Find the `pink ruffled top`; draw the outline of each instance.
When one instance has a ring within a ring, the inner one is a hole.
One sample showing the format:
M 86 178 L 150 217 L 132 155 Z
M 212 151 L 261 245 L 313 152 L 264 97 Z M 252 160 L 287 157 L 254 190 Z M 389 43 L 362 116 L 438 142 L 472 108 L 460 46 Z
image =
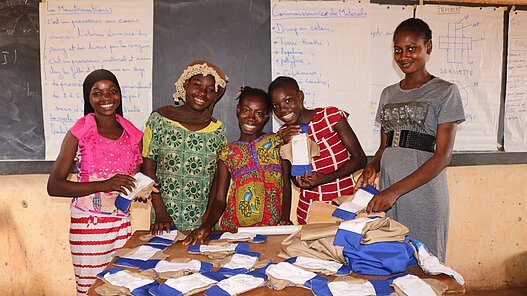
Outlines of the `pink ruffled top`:
M 84 182 L 104 180 L 111 178 L 114 174 L 128 174 L 133 175 L 136 167 L 143 162 L 139 145 L 142 138 L 142 132 L 134 126 L 131 122 L 120 116 L 116 115 L 117 122 L 123 127 L 123 133 L 119 139 L 114 140 L 103 137 L 98 132 L 94 114 L 92 113 L 79 119 L 76 123 L 70 130 L 73 135 L 78 139 L 77 164 L 78 172 L 78 182 Z M 103 193 L 99 192 L 86 196 L 73 198 L 72 207 L 85 211 L 104 214 L 109 214 L 126 215 L 115 208 L 114 203 L 117 193 Z

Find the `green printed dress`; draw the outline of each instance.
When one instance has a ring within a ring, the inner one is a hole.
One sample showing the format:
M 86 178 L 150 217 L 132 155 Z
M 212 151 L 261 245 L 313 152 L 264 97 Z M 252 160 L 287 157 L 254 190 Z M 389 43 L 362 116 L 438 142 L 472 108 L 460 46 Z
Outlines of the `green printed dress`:
M 161 187 L 161 194 L 166 207 L 174 222 L 180 230 L 191 230 L 199 227 L 208 202 L 209 193 L 215 172 L 218 153 L 227 140 L 225 127 L 220 121 L 212 122 L 204 129 L 197 131 L 190 131 L 177 122 L 166 118 L 154 111 L 148 119 L 143 139 L 143 156 L 157 163 L 157 174 Z M 155 222 L 155 213 L 152 207 L 151 223 Z

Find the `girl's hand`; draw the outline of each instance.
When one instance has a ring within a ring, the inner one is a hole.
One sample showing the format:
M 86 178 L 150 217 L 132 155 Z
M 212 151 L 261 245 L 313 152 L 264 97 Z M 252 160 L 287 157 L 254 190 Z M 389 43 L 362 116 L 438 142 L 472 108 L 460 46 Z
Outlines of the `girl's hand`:
M 374 181 L 375 183 L 376 175 L 377 175 L 376 171 L 372 166 L 368 165 L 367 165 L 362 172 L 358 179 L 357 178 L 356 184 L 354 188 L 354 192 L 358 190 L 360 187 L 364 187 L 367 185 L 375 186 Z
M 185 239 L 182 243 L 184 245 L 188 245 L 203 244 L 208 237 L 209 237 L 212 232 L 211 228 L 202 226 L 200 226 L 200 227 L 192 231 Z
M 372 199 L 368 204 L 366 208 L 367 213 L 374 212 L 385 212 L 392 207 L 399 197 L 397 194 L 388 188 L 388 189 L 385 190 L 375 195 Z
M 282 137 L 284 141 L 285 144 L 290 143 L 292 139 L 292 137 L 301 133 L 301 130 L 299 125 L 289 125 L 291 126 L 287 126 L 282 132 Z
M 279 225 L 293 225 L 293 222 L 287 218 L 288 219 L 284 219 L 282 220 L 281 218 L 278 224 Z
M 155 222 L 151 225 L 150 229 L 150 233 L 154 235 L 161 234 L 162 234 L 164 229 L 169 233 L 170 231 L 170 227 L 174 225 L 175 225 L 173 220 L 166 210 L 165 208 L 165 211 L 161 211 L 161 214 L 156 211 L 155 215 L 156 217 Z
M 325 175 L 315 171 L 311 172 L 311 176 L 308 176 L 307 171 L 306 171 L 304 176 L 296 176 L 296 180 L 299 187 L 306 189 L 310 189 L 325 183 L 324 178 Z
M 135 180 L 132 176 L 124 174 L 116 174 L 109 179 L 101 181 L 100 192 L 117 192 L 127 194 L 126 189 L 130 192 L 136 187 Z
M 134 198 L 134 201 L 138 201 L 140 202 L 147 203 L 150 199 L 151 201 L 151 194 L 146 195 L 148 196 L 136 196 L 138 197 Z M 156 193 L 160 193 L 159 188 L 158 190 L 159 186 L 157 185 L 153 185 L 151 191 L 151 192 Z
M 146 203 L 151 199 L 150 196 L 150 195 L 146 196 L 137 196 L 132 200 L 135 202 L 139 202 Z

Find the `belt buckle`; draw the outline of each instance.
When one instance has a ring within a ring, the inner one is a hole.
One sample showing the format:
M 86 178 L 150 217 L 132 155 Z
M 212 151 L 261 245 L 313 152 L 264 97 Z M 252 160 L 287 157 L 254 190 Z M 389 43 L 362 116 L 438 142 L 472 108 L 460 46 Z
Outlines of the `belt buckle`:
M 400 130 L 396 130 L 395 132 L 394 130 L 394 135 L 393 139 L 392 146 L 397 147 L 399 147 L 400 134 L 401 132 Z

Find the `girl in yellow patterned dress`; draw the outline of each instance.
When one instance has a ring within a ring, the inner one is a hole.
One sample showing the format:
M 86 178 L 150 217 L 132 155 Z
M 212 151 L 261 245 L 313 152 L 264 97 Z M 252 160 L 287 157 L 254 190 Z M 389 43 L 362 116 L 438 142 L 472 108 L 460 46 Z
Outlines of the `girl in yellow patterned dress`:
M 289 180 L 290 164 L 280 158 L 279 148 L 283 141 L 280 134 L 270 133 L 264 133 L 262 130 L 270 115 L 270 99 L 266 92 L 262 90 L 248 87 L 244 87 L 240 93 L 239 100 L 236 110 L 240 131 L 240 136 L 239 140 L 226 145 L 220 150 L 217 170 L 209 202 L 201 226 L 190 234 L 183 244 L 190 244 L 203 243 L 212 231 L 214 226 L 223 213 L 219 226 L 224 230 L 235 230 L 241 226 L 259 226 L 285 224 L 292 224 L 289 219 L 291 195 L 291 188 Z M 232 182 L 229 190 L 229 182 Z

